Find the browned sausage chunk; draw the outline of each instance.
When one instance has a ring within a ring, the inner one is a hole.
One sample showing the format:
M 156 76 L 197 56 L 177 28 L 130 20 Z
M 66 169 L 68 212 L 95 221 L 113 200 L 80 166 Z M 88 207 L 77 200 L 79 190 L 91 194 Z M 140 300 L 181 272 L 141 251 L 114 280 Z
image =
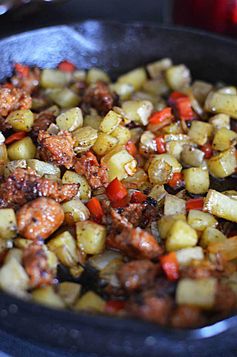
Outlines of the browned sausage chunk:
M 199 308 L 186 305 L 182 305 L 182 306 L 177 307 L 175 311 L 172 313 L 172 317 L 171 322 L 172 326 L 176 328 L 192 328 L 200 326 L 204 324 L 205 322 L 204 316 L 202 314 Z
M 28 93 L 30 94 L 35 91 L 34 90 L 38 88 L 40 76 L 40 69 L 38 68 L 30 68 L 27 75 L 22 75 L 21 71 L 17 71 L 17 68 L 15 72 L 15 74 L 11 79 L 12 84 L 16 87 L 20 88 L 24 90 Z
M 64 166 L 68 169 L 72 167 L 74 160 L 75 155 L 73 150 L 73 146 L 74 142 L 70 133 L 66 131 L 62 131 L 55 135 L 51 135 L 44 131 L 40 131 L 38 137 L 38 141 L 40 146 L 39 153 L 42 159 L 42 160 Z
M 117 98 L 116 94 L 112 92 L 107 84 L 101 81 L 98 81 L 98 82 L 87 88 L 84 95 L 82 99 L 82 107 L 84 111 L 88 111 L 89 108 L 92 107 L 96 109 L 100 114 L 104 115 L 110 110 L 111 110 L 114 105 L 117 104 Z
M 152 285 L 158 270 L 158 266 L 150 261 L 148 260 L 138 260 L 136 261 L 132 261 L 128 263 L 122 265 L 117 274 L 122 286 L 128 291 L 131 292 L 135 290 L 143 289 Z
M 30 287 L 39 287 L 43 285 L 52 284 L 53 280 L 53 272 L 49 268 L 46 254 L 43 249 L 42 245 L 33 242 L 24 250 L 23 255 L 23 265 L 26 271 L 30 278 Z
M 18 208 L 27 202 L 32 200 L 40 196 L 49 197 L 54 199 L 60 202 L 66 201 L 71 199 L 77 194 L 79 185 L 75 184 L 69 184 L 61 185 L 57 182 L 49 179 L 42 178 L 36 175 L 35 171 L 31 169 L 24 169 L 18 168 L 0 185 L 0 207 Z
M 128 256 L 134 258 L 140 258 L 153 259 L 158 258 L 158 256 L 162 254 L 163 250 L 153 236 L 147 232 L 139 228 L 134 228 L 132 229 L 128 228 L 124 228 L 120 234 L 116 234 L 112 232 L 107 239 L 107 245 L 112 248 L 120 250 Z
M 52 112 L 48 111 L 43 111 L 37 115 L 34 121 L 34 122 L 31 133 L 34 138 L 37 138 L 40 131 L 42 130 L 46 131 L 50 125 L 51 124 L 55 122 L 56 117 Z
M 16 88 L 8 88 L 0 87 L 0 115 L 4 117 L 5 117 L 12 111 L 14 111 L 20 109 L 27 109 L 31 108 L 32 100 L 30 96 L 24 91 L 22 89 Z
M 156 295 L 154 291 L 151 290 L 146 292 L 141 295 L 138 302 L 135 301 L 136 298 L 134 296 L 134 301 L 127 302 L 126 308 L 127 312 L 132 315 L 149 321 L 158 323 L 162 325 L 166 325 L 170 318 L 173 306 L 172 301 L 170 297 L 161 297 Z
M 24 205 L 17 213 L 17 220 L 18 230 L 21 235 L 26 238 L 31 240 L 44 239 L 48 238 L 56 229 L 58 229 L 63 222 L 64 218 L 64 213 L 62 208 L 59 203 L 49 198 L 38 198 Z
M 80 174 L 84 175 L 88 181 L 91 187 L 94 189 L 105 186 L 108 184 L 108 177 L 107 170 L 104 166 L 99 164 L 95 155 L 90 152 L 87 152 L 78 159 L 75 165 L 75 171 Z
M 234 310 L 237 306 L 237 295 L 228 285 L 219 283 L 217 287 L 216 293 L 215 306 L 215 310 L 222 312 L 226 314 L 229 313 Z

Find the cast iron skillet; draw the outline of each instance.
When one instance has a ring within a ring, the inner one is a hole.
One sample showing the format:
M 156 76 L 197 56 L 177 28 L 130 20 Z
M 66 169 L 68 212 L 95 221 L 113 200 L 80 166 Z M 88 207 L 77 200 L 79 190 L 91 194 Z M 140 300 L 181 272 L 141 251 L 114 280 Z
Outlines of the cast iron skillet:
M 43 67 L 55 67 L 62 59 L 68 59 L 81 68 L 89 68 L 93 66 L 102 67 L 114 77 L 128 70 L 165 56 L 169 56 L 177 63 L 186 63 L 190 68 L 194 78 L 212 81 L 223 81 L 236 85 L 237 75 L 237 42 L 205 33 L 175 28 L 165 28 L 150 24 L 125 24 L 91 21 L 87 21 L 75 25 L 51 27 L 17 35 L 0 41 L 0 80 L 11 75 L 12 63 L 18 62 Z M 136 320 L 78 314 L 67 311 L 57 311 L 22 301 L 3 293 L 0 296 L 0 328 L 20 337 L 50 346 L 73 352 L 89 352 L 109 356 L 142 356 L 146 354 L 150 356 L 183 356 L 187 355 L 200 356 L 220 355 L 231 350 L 236 352 L 237 317 L 233 316 L 203 328 L 190 330 L 175 330 L 162 328 L 156 325 Z

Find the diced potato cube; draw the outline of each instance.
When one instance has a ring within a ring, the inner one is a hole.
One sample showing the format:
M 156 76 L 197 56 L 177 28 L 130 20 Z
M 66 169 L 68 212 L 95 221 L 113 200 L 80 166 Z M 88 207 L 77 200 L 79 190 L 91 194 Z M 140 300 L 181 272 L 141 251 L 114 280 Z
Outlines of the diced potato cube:
M 13 173 L 16 169 L 17 168 L 25 168 L 27 167 L 27 163 L 26 160 L 14 160 L 6 163 L 4 167 L 4 177 L 6 178 Z
M 57 271 L 57 267 L 59 262 L 58 261 L 57 257 L 55 253 L 49 250 L 48 249 L 46 245 L 43 246 L 47 259 L 47 264 L 50 270 L 56 275 Z
M 220 254 L 224 259 L 225 260 L 229 261 L 237 258 L 237 236 L 236 236 L 217 242 L 212 242 L 209 244 L 207 248 L 210 253 L 215 254 Z
M 42 177 L 43 176 L 50 178 L 59 179 L 61 175 L 61 173 L 60 169 L 57 165 L 36 159 L 30 159 L 28 160 L 27 161 L 27 167 L 29 167 L 35 170 L 38 175 Z
M 130 100 L 132 101 L 127 101 L 123 102 L 122 107 L 122 108 L 126 115 L 126 117 L 129 121 L 133 121 L 136 123 L 144 126 L 148 124 L 148 120 L 153 110 L 153 105 L 150 101 L 146 100 Z
M 190 248 L 186 248 L 176 251 L 176 255 L 178 262 L 180 266 L 184 266 L 189 264 L 193 261 L 191 260 L 202 260 L 204 259 L 204 255 L 203 250 L 201 247 L 197 246 L 197 247 Z
M 81 70 L 76 69 L 76 71 L 75 69 L 73 73 L 72 71 L 73 80 L 74 79 L 77 81 L 85 81 L 86 79 L 87 72 L 85 70 L 79 69 Z
M 70 273 L 74 278 L 78 279 L 81 275 L 84 270 L 84 268 L 82 266 L 78 265 L 76 266 L 74 266 L 69 269 Z
M 237 95 L 237 88 L 234 86 L 225 86 L 221 87 L 221 88 L 217 90 L 217 92 L 225 94 L 236 95 Z
M 34 122 L 34 115 L 31 110 L 21 109 L 23 110 L 20 110 L 14 111 L 9 114 L 7 118 L 7 122 L 11 125 L 14 130 L 19 131 L 26 131 L 26 132 L 30 131 Z
M 23 249 L 27 248 L 32 242 L 31 240 L 26 239 L 18 237 L 14 239 L 14 245 L 16 248 Z
M 80 184 L 79 189 L 79 196 L 81 200 L 86 200 L 90 198 L 91 196 L 91 189 L 86 179 L 83 175 L 78 174 L 74 171 L 66 170 L 62 178 L 62 183 L 65 184 L 71 184 L 73 183 Z
M 112 137 L 116 138 L 119 145 L 123 145 L 127 143 L 131 138 L 131 134 L 129 129 L 121 125 L 119 125 L 111 134 Z
M 98 155 L 102 156 L 109 152 L 117 143 L 118 145 L 118 140 L 114 137 L 110 135 L 103 133 L 99 133 L 98 137 L 94 145 L 93 146 L 93 151 Z
M 214 215 L 220 218 L 223 218 L 227 220 L 232 221 L 237 223 L 237 200 L 231 198 L 221 193 L 214 190 L 210 189 L 205 199 L 204 200 L 204 210 L 205 210 Z
M 101 254 L 95 255 L 88 259 L 89 264 L 99 271 L 101 271 L 104 269 L 111 263 L 118 260 L 122 261 L 123 260 L 122 255 L 118 252 L 110 250 L 106 250 Z
M 183 146 L 183 149 L 181 153 L 181 159 L 184 164 L 189 166 L 198 167 L 202 165 L 204 157 L 204 152 L 191 146 L 186 144 L 186 145 Z
M 198 167 L 194 167 L 196 168 L 190 168 L 183 171 L 185 184 L 186 189 L 191 193 L 196 194 L 202 194 L 207 192 L 209 188 L 210 184 L 209 174 L 208 171 Z
M 71 132 L 78 128 L 83 126 L 83 117 L 81 109 L 79 107 L 75 107 L 70 109 L 65 112 L 61 113 L 56 119 L 56 123 L 60 130 L 66 130 L 70 132 Z
M 174 66 L 168 68 L 166 71 L 166 79 L 169 85 L 172 90 L 179 90 L 189 86 L 191 81 L 191 77 L 189 69 L 184 65 L 182 64 Z
M 80 100 L 79 96 L 69 88 L 65 88 L 61 89 L 54 89 L 49 91 L 48 95 L 54 102 L 62 108 L 68 108 L 75 107 L 79 104 Z
M 11 248 L 8 252 L 4 260 L 5 265 L 6 264 L 12 260 L 13 259 L 14 259 L 19 263 L 21 264 L 22 263 L 23 251 L 20 249 L 15 248 Z
M 106 229 L 104 226 L 98 224 L 91 221 L 85 221 L 83 222 L 78 222 L 76 225 L 77 243 L 80 249 L 87 254 L 99 254 L 103 252 L 105 247 Z
M 56 69 L 43 69 L 41 72 L 40 85 L 44 88 L 59 88 L 63 87 L 69 83 L 71 77 L 70 73 L 60 71 Z
M 168 236 L 166 242 L 166 249 L 169 251 L 175 251 L 183 248 L 192 247 L 196 245 L 198 240 L 197 232 L 189 225 L 185 222 L 181 220 L 177 220 L 172 226 L 168 234 Z
M 186 278 L 180 280 L 177 287 L 176 294 L 176 303 L 179 305 L 187 304 L 188 305 L 195 306 L 199 307 L 203 309 L 211 309 L 214 305 L 215 301 L 215 297 L 217 286 L 217 282 L 215 278 L 209 278 L 197 279 L 195 280 Z
M 139 168 L 138 168 L 136 172 L 135 172 L 133 176 L 129 176 L 123 180 L 123 182 L 127 188 L 135 188 L 135 189 L 143 187 L 143 185 L 149 184 L 148 183 L 148 177 L 144 170 Z
M 66 231 L 62 233 L 51 239 L 47 244 L 48 249 L 53 252 L 54 252 L 57 257 L 61 263 L 68 267 L 71 267 L 77 265 L 79 258 L 77 252 L 76 242 L 70 232 Z
M 0 272 L 0 286 L 3 291 L 22 297 L 27 294 L 26 293 L 27 288 L 28 290 L 29 284 L 29 278 L 22 265 L 13 257 L 12 259 L 11 259 L 1 267 Z
M 74 310 L 82 311 L 80 310 L 88 311 L 103 312 L 105 308 L 105 301 L 98 295 L 92 291 L 89 291 L 83 295 L 76 303 L 74 307 L 76 309 Z
M 217 114 L 209 119 L 209 123 L 212 124 L 216 131 L 222 128 L 230 129 L 230 116 L 225 114 Z
M 136 91 L 140 89 L 147 78 L 146 72 L 144 68 L 137 68 L 125 74 L 120 76 L 118 79 L 118 83 L 124 83 L 132 85 L 135 90 Z
M 177 214 L 173 216 L 163 216 L 159 219 L 158 224 L 158 229 L 160 236 L 162 239 L 166 239 L 170 230 L 172 226 L 177 220 L 181 220 L 185 222 L 186 222 L 186 216 L 183 214 Z
M 185 200 L 175 196 L 174 195 L 166 194 L 164 204 L 164 214 L 165 216 L 170 215 L 182 214 L 186 214 L 186 202 Z
M 182 151 L 184 146 L 185 142 L 175 141 L 169 141 L 166 145 L 166 149 L 167 153 L 173 156 L 178 160 L 180 160 Z
M 234 173 L 237 165 L 237 160 L 235 154 L 235 150 L 236 149 L 232 148 L 230 149 L 222 152 L 215 156 L 212 156 L 208 161 L 208 168 L 210 172 L 210 174 L 214 176 L 219 178 L 223 178 L 228 176 Z
M 216 219 L 211 214 L 197 210 L 190 210 L 189 212 L 187 221 L 189 225 L 198 231 L 203 231 L 208 227 L 215 227 L 218 223 Z
M 136 168 L 137 164 L 136 160 L 129 154 L 127 150 L 123 149 L 123 150 L 117 152 L 113 154 L 110 158 L 107 163 L 109 180 L 110 181 L 117 177 L 120 181 L 121 180 L 125 178 L 130 175 L 131 176 L 136 172 Z
M 167 192 L 164 187 L 164 185 L 154 185 L 151 190 L 149 194 L 149 197 L 151 197 L 155 199 L 158 203 L 162 201 L 162 199 L 163 201 L 165 197 L 167 193 Z
M 213 86 L 209 83 L 202 81 L 194 81 L 194 82 L 192 85 L 192 91 L 194 96 L 198 101 L 200 104 L 204 104 L 204 103 L 209 92 L 212 90 Z
M 73 282 L 65 282 L 67 281 L 60 283 L 58 289 L 58 293 L 59 295 L 67 306 L 72 306 L 75 302 L 79 296 L 81 289 L 81 285 Z
M 155 134 L 150 131 L 145 131 L 141 134 L 140 138 L 139 149 L 139 151 L 143 156 L 148 157 L 150 156 L 148 155 L 155 153 L 157 150 L 157 148 L 155 140 L 156 137 Z
M 218 130 L 215 135 L 212 144 L 212 146 L 214 150 L 223 151 L 228 150 L 236 141 L 237 135 L 234 131 L 226 129 L 227 128 L 222 128 Z
M 209 244 L 213 243 L 222 242 L 226 240 L 227 238 L 222 232 L 217 229 L 213 227 L 207 227 L 204 231 L 201 237 L 200 244 L 203 248 L 206 248 Z
M 155 78 L 159 77 L 161 73 L 172 66 L 172 60 L 169 58 L 163 58 L 163 59 L 150 63 L 147 66 L 147 70 L 151 78 Z
M 65 216 L 69 215 L 71 219 L 75 222 L 82 221 L 84 221 L 88 219 L 90 215 L 90 213 L 87 207 L 77 198 L 76 198 L 62 204 L 63 209 L 65 214 Z
M 149 163 L 148 169 L 148 173 L 150 181 L 154 184 L 162 184 L 167 183 L 167 181 L 171 178 L 172 174 L 177 172 L 181 172 L 182 168 L 182 167 L 179 162 L 178 162 L 174 156 L 167 154 L 161 154 L 159 155 L 155 155 L 151 160 Z
M 226 114 L 230 116 L 234 119 L 237 119 L 237 95 L 228 94 L 224 94 L 219 92 L 210 92 L 205 102 L 205 110 L 209 112 Z
M 8 152 L 8 156 L 10 160 L 18 160 L 25 159 L 25 160 L 34 158 L 36 154 L 36 147 L 30 137 L 26 137 L 22 139 L 9 145 L 7 150 Z
M 128 100 L 134 91 L 133 85 L 125 83 L 119 83 L 117 82 L 111 85 L 111 89 L 116 92 L 119 96 L 121 100 Z
M 99 68 L 97 68 L 93 67 L 89 69 L 87 74 L 86 81 L 89 85 L 90 84 L 94 83 L 98 81 L 108 82 L 106 83 L 110 82 L 110 79 L 106 72 Z
M 96 141 L 98 136 L 98 132 L 97 130 L 92 128 L 93 127 L 83 127 L 76 130 L 72 133 L 72 135 L 75 141 L 75 145 L 74 143 L 75 148 L 74 149 L 76 153 L 82 153 L 87 151 L 94 145 Z
M 150 162 L 148 169 L 148 173 L 149 179 L 152 184 L 155 184 L 162 185 L 168 182 L 172 175 L 172 166 L 166 161 L 162 158 L 154 157 Z
M 0 174 L 1 176 L 4 172 L 6 162 L 7 164 L 8 158 L 8 154 L 7 149 L 5 144 L 0 144 Z
M 51 308 L 55 308 L 57 309 L 64 308 L 65 306 L 63 299 L 55 292 L 52 286 L 48 286 L 37 289 L 35 289 L 32 293 L 32 297 L 33 301 L 47 306 Z
M 170 90 L 165 78 L 161 77 L 160 78 L 149 80 L 145 82 L 143 86 L 143 90 L 154 96 L 166 95 L 169 91 Z
M 94 128 L 93 129 L 99 130 L 100 124 L 102 120 L 102 117 L 97 114 L 97 112 L 95 112 L 92 110 L 91 109 L 91 114 L 84 117 L 84 124 L 82 124 L 86 127 L 87 126 Z
M 115 112 L 116 111 L 110 110 L 102 120 L 100 124 L 100 128 L 99 129 L 103 132 L 107 134 L 111 134 L 116 128 L 120 123 L 122 119 L 121 115 L 120 115 Z
M 6 240 L 14 238 L 17 234 L 17 225 L 15 213 L 13 209 L 2 208 L 4 209 L 0 209 L 0 239 L 4 239 Z
M 213 129 L 212 125 L 209 123 L 204 122 L 196 120 L 195 120 L 193 121 L 192 122 L 191 127 L 188 132 L 189 137 L 197 144 L 200 145 L 204 145 L 208 140 L 211 137 Z

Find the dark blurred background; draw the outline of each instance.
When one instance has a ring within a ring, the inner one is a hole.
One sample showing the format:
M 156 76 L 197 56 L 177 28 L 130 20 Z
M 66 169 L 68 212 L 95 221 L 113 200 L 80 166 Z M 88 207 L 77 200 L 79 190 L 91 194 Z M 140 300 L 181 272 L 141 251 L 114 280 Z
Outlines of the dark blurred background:
M 114 20 L 126 22 L 133 21 L 150 21 L 165 24 L 176 24 L 200 28 L 221 33 L 232 36 L 237 36 L 237 0 L 0 0 L 0 36 L 33 28 L 62 23 L 74 22 L 86 19 L 99 19 Z

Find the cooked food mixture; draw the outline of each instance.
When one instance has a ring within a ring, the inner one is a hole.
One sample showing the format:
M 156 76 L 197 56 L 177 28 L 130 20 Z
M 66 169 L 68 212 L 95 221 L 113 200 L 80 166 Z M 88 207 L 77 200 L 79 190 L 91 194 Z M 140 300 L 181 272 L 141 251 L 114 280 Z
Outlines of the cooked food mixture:
M 78 69 L 68 61 L 61 62 L 56 69 L 38 69 L 16 63 L 13 76 L 0 85 L 0 287 L 2 291 L 52 307 L 112 315 L 136 317 L 160 324 L 182 328 L 202 326 L 234 313 L 237 305 L 237 88 L 220 83 L 212 84 L 202 81 L 192 81 L 189 69 L 184 64 L 174 65 L 170 59 L 166 58 L 120 76 L 114 83 L 102 69 L 92 68 L 87 71 Z

